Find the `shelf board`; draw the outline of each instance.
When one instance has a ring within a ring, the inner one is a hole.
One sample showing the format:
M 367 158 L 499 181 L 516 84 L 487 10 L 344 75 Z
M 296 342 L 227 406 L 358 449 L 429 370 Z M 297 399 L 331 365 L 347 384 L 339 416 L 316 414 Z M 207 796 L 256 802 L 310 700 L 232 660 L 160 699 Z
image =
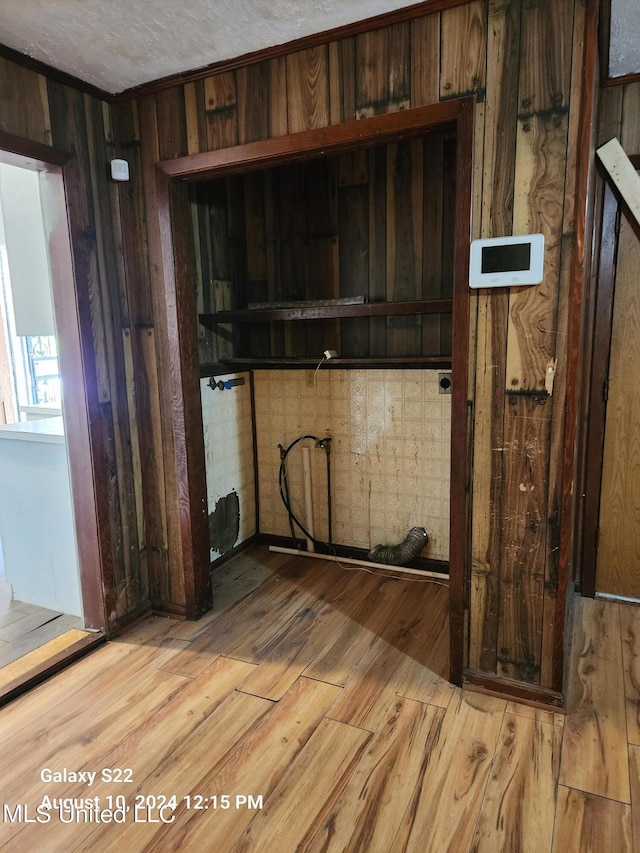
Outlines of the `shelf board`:
M 336 358 L 323 362 L 321 370 L 342 369 L 391 369 L 395 368 L 410 369 L 430 369 L 451 370 L 451 356 L 407 356 L 405 357 L 387 357 Z M 247 370 L 268 369 L 301 369 L 314 370 L 318 365 L 320 358 L 278 358 L 267 357 L 263 358 L 236 358 L 226 359 L 218 365 L 202 366 L 200 372 L 202 377 L 210 375 L 219 375 L 225 370 L 229 373 Z
M 309 320 L 382 316 L 426 314 L 452 314 L 453 301 L 449 299 L 400 302 L 379 302 L 350 305 L 308 306 L 289 308 L 231 310 L 199 315 L 200 323 L 207 326 L 229 323 L 253 323 L 275 321 Z

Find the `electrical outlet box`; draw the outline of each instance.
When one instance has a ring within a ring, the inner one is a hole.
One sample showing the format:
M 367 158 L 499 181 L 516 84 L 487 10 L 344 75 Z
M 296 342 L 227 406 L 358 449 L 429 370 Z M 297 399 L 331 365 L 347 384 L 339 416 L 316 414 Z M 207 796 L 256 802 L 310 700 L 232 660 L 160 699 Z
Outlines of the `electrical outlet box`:
M 449 371 L 445 372 L 440 372 L 438 382 L 439 394 L 452 394 L 452 373 Z

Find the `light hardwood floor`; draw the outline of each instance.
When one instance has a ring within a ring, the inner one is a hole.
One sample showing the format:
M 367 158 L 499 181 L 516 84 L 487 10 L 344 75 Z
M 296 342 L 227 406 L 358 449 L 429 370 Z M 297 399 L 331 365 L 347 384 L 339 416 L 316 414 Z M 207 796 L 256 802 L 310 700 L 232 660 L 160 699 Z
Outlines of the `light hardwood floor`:
M 151 617 L 0 710 L 0 784 L 1 798 L 0 848 L 4 850 L 85 851 L 246 851 L 250 853 L 428 851 L 507 851 L 607 853 L 640 849 L 640 610 L 628 605 L 586 600 L 577 604 L 568 714 L 562 715 L 455 688 L 447 683 L 447 587 L 345 571 L 335 564 L 271 554 L 262 548 L 238 556 L 215 574 L 215 611 L 196 624 Z M 120 795 L 130 809 L 107 824 L 104 810 L 96 821 L 95 797 L 103 810 Z M 131 781 L 101 778 L 101 770 L 130 767 Z M 43 798 L 75 800 L 78 810 L 57 807 Z M 68 780 L 47 782 L 41 771 L 65 772 Z M 97 773 L 93 785 L 68 773 Z

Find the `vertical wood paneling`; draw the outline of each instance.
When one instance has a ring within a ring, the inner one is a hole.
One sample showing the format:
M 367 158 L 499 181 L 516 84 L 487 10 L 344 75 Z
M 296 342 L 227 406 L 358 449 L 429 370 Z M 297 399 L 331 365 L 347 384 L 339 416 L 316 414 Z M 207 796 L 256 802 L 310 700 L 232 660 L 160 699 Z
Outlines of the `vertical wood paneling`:
M 564 654 L 563 632 L 564 617 L 561 624 L 557 625 L 559 600 L 562 596 L 560 556 L 561 514 L 563 480 L 561 468 L 552 464 L 549 467 L 549 477 L 546 518 L 548 527 L 546 546 L 543 627 L 541 663 L 541 684 L 559 685 L 554 667 Z M 557 348 L 560 355 L 568 336 L 570 303 L 571 265 L 575 250 L 575 240 L 572 233 L 562 236 L 561 257 L 558 297 L 557 337 Z M 567 379 L 566 370 L 556 373 L 552 388 L 552 403 L 549 459 L 562 459 L 565 436 L 564 430 L 567 393 Z
M 405 108 L 410 105 L 410 92 L 411 74 L 410 67 L 411 33 L 409 24 L 400 24 L 389 28 L 367 32 L 357 36 L 355 40 L 356 94 L 356 117 L 360 118 Z
M 357 90 L 356 59 L 356 41 L 354 37 L 341 40 L 338 44 L 338 48 L 340 60 L 341 100 L 341 121 L 348 121 L 356 118 Z
M 484 92 L 487 53 L 486 48 L 486 5 L 484 0 L 475 0 L 473 2 L 446 10 L 441 13 L 441 41 L 440 98 L 444 99 L 468 94 Z
M 268 62 L 269 76 L 269 106 L 270 136 L 275 137 L 286 135 L 288 131 L 287 102 L 287 66 L 285 57 L 279 57 Z
M 187 83 L 184 87 L 184 108 L 186 128 L 186 145 L 188 154 L 194 154 L 206 149 L 206 129 L 202 104 L 204 100 L 204 87 L 202 81 Z
M 620 137 L 620 141 L 625 151 L 631 154 L 636 154 L 640 153 L 640 129 L 639 125 L 640 109 L 640 81 L 629 85 L 625 87 L 622 99 L 622 124 Z
M 330 122 L 329 99 L 329 64 L 328 47 L 322 46 L 291 54 L 286 57 L 288 112 L 288 127 L 290 133 L 328 126 Z
M 167 323 L 161 283 L 157 280 L 158 272 L 157 268 L 152 283 L 154 328 L 140 334 L 145 347 L 142 354 L 146 359 L 151 409 L 149 420 L 151 443 L 160 493 L 164 492 L 162 519 L 167 524 L 163 531 L 164 542 L 155 542 L 151 545 L 154 562 L 149 561 L 149 585 L 152 604 L 159 608 L 174 604 L 179 607 L 184 604 L 184 591 L 180 584 L 182 565 L 182 555 L 179 524 L 176 518 L 177 482 L 170 461 L 175 456 L 170 417 L 165 414 L 171 411 L 172 395 L 167 379 L 172 375 L 169 355 L 163 343 L 167 338 Z M 155 165 L 159 158 L 159 133 L 155 100 L 151 95 L 139 100 L 140 121 L 143 128 L 141 152 L 146 209 L 148 213 L 148 235 L 150 256 L 158 262 L 162 255 L 159 228 Z
M 386 150 L 377 146 L 370 151 L 369 212 L 369 301 L 384 301 L 386 297 L 386 275 L 387 265 L 386 260 L 387 230 L 386 213 L 387 206 L 386 195 Z M 372 319 L 370 325 L 370 354 L 374 356 L 386 355 L 386 319 L 382 317 Z
M 421 140 L 393 143 L 387 147 L 387 301 L 406 301 L 420 299 L 422 288 L 423 234 L 422 228 L 423 210 L 423 183 L 420 179 L 423 173 L 423 149 Z M 389 317 L 387 321 L 387 354 L 393 356 L 410 354 L 419 350 L 421 343 L 421 318 L 417 316 Z
M 440 13 L 414 19 L 411 24 L 411 106 L 418 106 L 435 103 L 439 100 L 440 64 Z
M 567 138 L 574 140 L 579 104 L 577 68 L 581 47 L 572 52 L 574 0 L 475 0 L 445 11 L 303 51 L 176 88 L 176 92 L 141 101 L 146 203 L 154 216 L 154 160 L 333 124 L 354 118 L 473 93 L 487 102 L 476 110 L 477 129 L 485 135 L 476 141 L 474 232 L 489 236 L 541 229 L 549 239 L 544 285 L 521 293 L 495 292 L 477 296 L 477 331 L 472 342 L 477 369 L 471 389 L 474 409 L 473 536 L 469 663 L 484 672 L 496 671 L 499 635 L 510 678 L 548 682 L 548 670 L 533 671 L 552 653 L 549 638 L 555 629 L 550 590 L 557 567 L 552 559 L 563 420 L 561 386 L 544 407 L 517 393 L 515 407 L 509 406 L 509 391 L 541 391 L 548 358 L 564 356 L 557 343 L 566 326 L 566 297 L 561 273 L 574 251 L 571 241 L 572 206 L 563 204 L 573 185 L 573 164 L 567 161 Z M 251 237 L 244 262 L 238 245 L 226 261 L 220 241 L 221 214 L 211 212 L 210 200 L 193 215 L 204 260 L 198 262 L 204 300 L 232 303 L 231 282 L 246 262 L 248 286 L 242 296 L 266 292 L 270 300 L 286 293 L 297 299 L 316 293 L 321 280 L 340 271 L 340 291 L 366 289 L 369 299 L 408 298 L 437 291 L 439 269 L 446 280 L 449 272 L 438 258 L 447 254 L 447 200 L 452 194 L 433 177 L 446 159 L 436 141 L 425 155 L 403 142 L 392 155 L 371 151 L 365 182 L 341 185 L 334 206 L 341 213 L 334 229 L 323 235 L 321 220 L 305 221 L 283 255 L 276 241 L 291 223 L 296 182 L 288 173 L 288 188 L 274 171 L 265 175 L 263 185 L 245 186 L 243 220 Z M 148 370 L 154 361 L 158 394 L 150 442 L 141 438 L 142 468 L 147 454 L 157 455 L 153 471 L 167 504 L 167 550 L 172 555 L 178 546 L 170 505 L 176 494 L 171 472 L 161 469 L 162 455 L 171 459 L 171 438 L 162 422 L 168 405 L 164 383 L 171 370 L 163 350 L 163 301 L 152 294 L 145 258 L 133 258 L 124 222 L 136 230 L 146 213 L 138 184 L 120 191 L 128 278 L 142 283 L 135 317 L 151 326 L 156 349 L 147 344 Z M 408 318 L 387 336 L 378 320 L 367 325 L 366 335 L 343 333 L 342 349 L 388 355 L 405 347 L 445 347 L 442 329 Z M 119 130 L 126 125 L 132 160 L 136 157 L 139 136 L 134 108 L 118 106 Z M 535 437 L 553 472 L 545 474 L 522 448 Z M 288 331 L 287 347 L 316 346 L 317 338 L 300 326 L 297 342 Z M 284 352 L 282 329 L 271 329 L 271 348 Z M 159 261 L 153 223 L 149 223 L 152 265 Z M 443 243 L 434 250 L 426 233 L 443 230 Z M 519 487 L 527 471 L 535 488 L 524 496 Z M 536 520 L 536 529 L 512 526 L 528 515 Z M 265 208 L 262 216 L 247 212 L 247 202 Z M 499 578 L 514 590 L 507 601 Z M 314 244 L 305 260 L 301 242 Z M 235 240 L 226 221 L 224 240 Z M 523 604 L 522 589 L 533 598 Z M 134 238 L 144 247 L 144 233 Z M 570 64 L 575 53 L 573 84 Z M 226 210 L 237 221 L 240 213 Z
M 180 86 L 160 91 L 155 97 L 158 126 L 163 129 L 158 138 L 159 146 L 159 156 L 161 160 L 184 156 L 188 153 L 186 111 L 184 91 Z
M 0 102 L 2 106 L 0 113 L 0 130 L 48 145 L 53 144 L 50 109 L 47 84 L 44 78 L 0 56 Z
M 545 397 L 511 395 L 505 406 L 504 460 L 502 505 L 503 509 L 500 561 L 500 601 L 498 643 L 498 674 L 519 681 L 540 683 L 546 523 L 546 501 L 548 478 L 548 436 L 550 421 L 549 407 Z
M 112 533 L 118 595 L 116 613 L 121 616 L 133 611 L 140 606 L 141 583 L 140 578 L 138 529 L 131 436 L 129 428 L 127 383 L 122 331 L 129 323 L 129 310 L 124 287 L 124 271 L 122 267 L 122 244 L 119 226 L 119 201 L 116 187 L 107 182 L 108 167 L 107 158 L 115 155 L 108 113 L 99 102 L 85 95 L 85 106 L 92 177 L 92 195 L 97 234 L 102 235 L 97 244 L 98 266 L 101 284 L 101 314 L 105 337 L 110 406 L 104 409 L 105 420 L 103 434 L 108 437 L 109 446 L 113 445 L 109 470 L 113 479 L 112 496 Z
M 510 319 L 508 339 L 506 384 L 507 390 L 540 390 L 544 388 L 547 362 L 556 355 L 556 341 L 555 334 L 563 211 L 565 166 L 567 139 L 567 115 L 536 116 L 520 122 L 518 128 L 515 178 L 514 233 L 543 233 L 545 237 L 545 257 L 544 280 L 539 286 L 512 292 L 510 296 Z
M 212 77 L 205 78 L 204 83 L 205 113 L 207 121 L 207 150 L 212 150 L 238 144 L 238 123 L 235 74 L 231 72 L 217 74 Z
M 480 293 L 478 301 L 477 358 L 475 397 L 473 504 L 472 547 L 471 622 L 469 649 L 469 663 L 473 668 L 491 672 L 496 666 L 500 587 L 499 579 L 502 503 L 502 488 L 504 456 L 504 411 L 502 396 L 505 385 L 505 363 L 508 305 L 508 293 L 496 291 L 490 294 Z M 511 82 L 518 73 L 519 60 L 520 0 L 505 4 L 498 0 L 489 0 L 489 32 L 485 120 L 481 236 L 497 236 L 512 233 L 513 214 L 517 93 Z
M 571 49 L 573 29 L 573 4 L 554 0 L 527 0 L 523 3 L 522 26 L 522 58 L 519 84 L 520 112 L 530 114 L 553 111 L 568 107 L 570 93 Z
M 628 215 L 623 215 L 620 228 L 608 380 L 608 393 L 603 453 L 596 583 L 598 591 L 635 598 L 640 595 L 640 581 L 638 577 L 638 562 L 640 555 L 640 527 L 638 523 L 640 456 L 639 403 L 637 391 L 637 378 L 640 361 L 640 299 L 638 295 L 638 272 L 640 261 L 640 241 Z
M 342 294 L 350 296 L 360 296 L 368 293 L 369 259 L 368 255 L 369 219 L 369 193 L 367 185 L 356 185 L 339 188 L 339 270 Z M 368 352 L 368 324 L 365 319 L 341 320 L 341 354 L 347 357 L 358 357 Z
M 237 98 L 238 102 L 238 143 L 245 143 L 267 138 L 269 134 L 269 87 L 270 79 L 268 63 L 260 63 L 238 69 L 236 73 Z
M 565 171 L 566 171 L 564 202 L 563 233 L 576 232 L 576 185 L 578 161 L 582 153 L 580 149 L 581 111 L 574 110 L 569 113 L 568 126 L 568 139 Z M 572 40 L 572 46 L 573 54 L 571 62 L 570 103 L 579 103 L 582 82 L 584 59 L 586 15 L 586 3 L 576 3 L 574 11 L 574 18 Z

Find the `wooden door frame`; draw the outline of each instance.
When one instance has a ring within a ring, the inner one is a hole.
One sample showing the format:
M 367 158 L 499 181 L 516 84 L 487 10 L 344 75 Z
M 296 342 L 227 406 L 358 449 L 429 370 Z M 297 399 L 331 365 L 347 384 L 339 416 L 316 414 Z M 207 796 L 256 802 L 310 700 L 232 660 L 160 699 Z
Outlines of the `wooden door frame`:
M 616 275 L 619 222 L 624 203 L 604 170 L 600 169 L 601 193 L 601 211 L 594 221 L 591 268 L 595 271 L 591 332 L 588 356 L 590 364 L 586 379 L 587 416 L 582 439 L 584 450 L 582 457 L 582 509 L 580 530 L 581 594 L 586 597 L 594 597 L 596 593 L 596 570 L 606 414 L 607 407 L 605 389 L 609 371 Z M 636 169 L 640 169 L 640 155 L 629 157 Z
M 171 366 L 172 423 L 174 435 L 174 464 L 178 482 L 187 618 L 194 618 L 202 609 L 203 600 L 209 593 L 209 559 L 203 429 L 199 387 L 200 379 L 197 346 L 197 313 L 193 282 L 186 273 L 185 264 L 176 261 L 171 208 L 174 181 L 196 181 L 275 166 L 392 141 L 448 127 L 456 130 L 456 212 L 454 268 L 452 372 L 455 378 L 452 394 L 452 423 L 457 425 L 451 436 L 450 588 L 450 677 L 455 684 L 462 682 L 465 622 L 465 587 L 468 577 L 470 540 L 469 533 L 470 436 L 468 396 L 469 360 L 469 315 L 468 260 L 471 226 L 474 101 L 469 97 L 245 144 L 158 162 L 156 166 L 155 200 L 167 326 L 166 352 Z
M 110 623 L 109 613 L 115 613 L 115 602 L 109 601 L 105 590 L 114 588 L 108 577 L 111 565 L 110 526 L 107 509 L 107 478 L 101 452 L 102 444 L 89 300 L 89 274 L 83 267 L 81 254 L 73 249 L 78 244 L 73 235 L 81 233 L 84 227 L 80 216 L 76 159 L 70 153 L 0 131 L 0 158 L 2 162 L 38 172 L 49 259 L 61 374 L 64 382 L 64 416 L 77 544 L 84 620 L 87 627 L 108 633 L 116 627 Z

